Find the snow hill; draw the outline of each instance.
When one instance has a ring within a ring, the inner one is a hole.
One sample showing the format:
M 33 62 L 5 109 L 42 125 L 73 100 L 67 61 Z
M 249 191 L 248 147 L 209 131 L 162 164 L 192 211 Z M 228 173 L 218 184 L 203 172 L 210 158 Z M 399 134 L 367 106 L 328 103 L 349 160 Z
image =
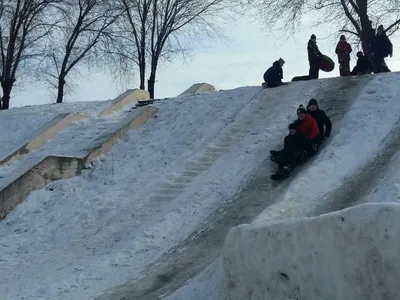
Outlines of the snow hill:
M 312 216 L 348 207 L 362 202 L 397 201 L 399 197 L 399 142 L 400 98 L 399 73 L 328 79 L 294 83 L 276 89 L 264 90 L 260 87 L 247 87 L 162 100 L 153 104 L 159 110 L 156 116 L 141 127 L 130 131 L 127 138 L 116 143 L 108 154 L 100 157 L 79 176 L 50 183 L 43 189 L 34 191 L 0 222 L 0 287 L 3 299 L 46 300 L 126 299 L 209 300 L 224 299 L 223 276 L 221 255 L 225 237 L 233 226 L 253 222 L 261 226 L 271 221 L 293 217 Z M 288 180 L 278 183 L 270 181 L 269 176 L 277 168 L 268 158 L 270 149 L 280 149 L 289 123 L 295 119 L 298 105 L 307 103 L 313 96 L 333 121 L 333 134 L 318 156 L 296 171 Z M 58 106 L 39 106 L 9 110 L 0 120 L 1 132 L 0 143 L 4 150 L 14 140 L 12 135 L 24 137 L 32 121 L 43 124 Z M 55 136 L 40 150 L 34 151 L 22 160 L 0 168 L 0 175 L 6 179 L 9 173 L 50 148 L 63 145 L 59 151 L 75 151 L 96 133 L 97 129 L 81 120 L 70 128 L 64 139 Z M 94 115 L 109 104 L 105 102 L 61 105 L 65 111 L 83 111 Z M 111 126 L 120 120 L 120 115 L 101 121 L 101 126 Z M 79 142 L 68 143 L 68 136 L 79 136 Z

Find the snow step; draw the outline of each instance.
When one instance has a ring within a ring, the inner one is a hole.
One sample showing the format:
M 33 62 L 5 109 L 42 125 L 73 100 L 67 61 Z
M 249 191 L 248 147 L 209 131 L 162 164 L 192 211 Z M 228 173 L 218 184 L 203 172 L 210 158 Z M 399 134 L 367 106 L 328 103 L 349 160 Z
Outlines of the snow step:
M 167 183 L 164 185 L 164 189 L 175 190 L 182 190 L 186 188 L 187 186 L 186 184 L 180 183 Z
M 182 175 L 186 177 L 194 177 L 198 176 L 201 172 L 194 170 L 187 170 L 183 172 Z
M 175 196 L 160 194 L 157 194 L 150 196 L 150 201 L 155 202 L 165 202 L 173 200 L 173 199 L 177 197 Z
M 157 195 L 174 196 L 175 196 L 180 193 L 181 193 L 182 189 L 174 189 L 162 188 L 158 190 L 157 191 Z

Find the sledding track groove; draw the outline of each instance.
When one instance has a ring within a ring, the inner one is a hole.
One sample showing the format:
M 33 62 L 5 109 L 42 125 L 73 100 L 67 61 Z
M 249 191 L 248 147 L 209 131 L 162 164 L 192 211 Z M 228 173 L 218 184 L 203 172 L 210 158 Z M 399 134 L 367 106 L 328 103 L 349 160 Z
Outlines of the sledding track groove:
M 318 209 L 307 215 L 309 217 L 344 209 L 354 205 L 360 202 L 364 202 L 364 197 L 368 195 L 373 190 L 380 178 L 386 174 L 392 159 L 400 149 L 400 120 L 399 120 L 385 139 L 383 149 L 371 160 L 362 168 L 344 180 L 344 184 L 336 189 L 329 192 L 323 200 L 324 205 L 318 207 Z
M 276 167 L 269 160 L 266 150 L 266 162 L 249 180 L 244 188 L 220 207 L 203 222 L 201 226 L 186 239 L 172 249 L 148 268 L 147 272 L 138 280 L 119 286 L 96 298 L 96 300 L 146 300 L 161 299 L 171 294 L 178 289 L 189 279 L 194 277 L 207 266 L 215 261 L 222 253 L 223 243 L 226 235 L 231 228 L 240 224 L 252 222 L 264 209 L 273 204 L 296 176 L 298 169 L 294 171 L 293 176 L 279 183 L 270 181 L 271 169 Z M 339 82 L 341 90 L 335 85 L 330 88 L 321 87 L 314 96 L 331 119 L 333 123 L 333 136 L 339 127 L 342 120 L 352 103 L 351 99 L 372 79 L 371 75 L 359 77 L 353 77 L 328 79 Z M 239 126 L 234 126 L 229 130 L 227 135 L 222 135 L 216 145 L 221 147 L 210 146 L 205 154 L 194 161 L 192 171 L 196 173 L 208 168 L 208 164 L 218 158 L 221 152 L 212 149 L 219 150 L 242 136 L 251 132 L 250 122 L 244 129 Z M 185 187 L 187 183 L 175 178 L 162 187 L 163 191 L 172 190 L 176 187 Z M 254 118 L 265 115 L 262 109 Z M 304 167 L 312 163 L 311 159 Z

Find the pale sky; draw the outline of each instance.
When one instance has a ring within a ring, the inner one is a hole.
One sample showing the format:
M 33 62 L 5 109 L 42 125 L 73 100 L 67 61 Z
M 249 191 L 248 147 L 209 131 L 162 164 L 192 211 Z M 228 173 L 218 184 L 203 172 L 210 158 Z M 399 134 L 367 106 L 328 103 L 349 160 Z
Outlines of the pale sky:
M 274 33 L 272 37 L 268 32 L 264 31 L 261 24 L 250 17 L 223 27 L 223 32 L 230 40 L 210 40 L 199 45 L 194 42 L 190 59 L 185 62 L 178 58 L 171 63 L 161 65 L 158 72 L 156 87 L 156 98 L 173 97 L 178 95 L 194 83 L 205 82 L 212 84 L 218 89 L 231 89 L 243 86 L 261 85 L 263 73 L 273 62 L 281 57 L 286 61 L 284 68 L 284 81 L 290 81 L 293 76 L 308 74 L 307 43 L 311 34 L 315 32 L 321 52 L 331 57 L 336 63 L 335 70 L 329 73 L 320 71 L 320 78 L 339 76 L 336 56 L 334 50 L 339 36 L 332 36 L 333 31 L 325 27 L 304 29 L 296 33 L 294 37 L 287 40 L 281 36 L 279 32 Z M 74 91 L 66 96 L 66 102 L 102 100 L 113 99 L 128 88 L 138 88 L 138 78 L 128 86 L 117 85 L 105 74 L 99 73 L 95 74 L 86 72 L 83 78 L 76 82 L 77 86 Z M 19 86 L 12 92 L 11 107 L 37 104 L 54 103 L 55 99 L 45 85 L 39 82 L 27 82 L 23 86 Z M 385 60 L 392 71 L 400 71 L 400 36 L 391 37 L 394 48 L 394 56 Z M 357 60 L 352 56 L 351 69 Z M 353 44 L 353 55 L 358 51 Z

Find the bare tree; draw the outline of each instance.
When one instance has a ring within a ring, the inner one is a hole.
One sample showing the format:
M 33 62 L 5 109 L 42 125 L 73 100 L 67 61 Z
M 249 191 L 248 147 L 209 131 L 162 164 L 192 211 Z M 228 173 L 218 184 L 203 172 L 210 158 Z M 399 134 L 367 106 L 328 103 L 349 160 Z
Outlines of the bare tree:
M 221 20 L 234 10 L 235 4 L 240 0 L 119 0 L 125 16 L 118 23 L 119 34 L 114 36 L 116 42 L 113 48 L 105 50 L 114 56 L 123 67 L 130 66 L 130 69 L 138 67 L 140 75 L 140 88 L 145 89 L 146 81 L 145 79 L 148 75 L 147 86 L 151 98 L 155 98 L 155 86 L 157 69 L 161 60 L 169 61 L 177 55 L 186 53 L 188 49 L 185 44 L 189 44 L 193 39 L 205 34 L 210 37 L 219 33 L 217 26 L 217 20 Z
M 12 90 L 14 85 L 19 68 L 23 63 L 40 55 L 36 51 L 39 42 L 48 32 L 51 27 L 49 20 L 49 11 L 55 3 L 61 0 L 0 0 L 0 71 L 0 81 L 3 93 L 1 109 L 8 109 Z
M 47 60 L 44 69 L 45 74 L 50 84 L 57 89 L 57 96 L 56 103 L 62 103 L 65 93 L 66 77 L 85 59 L 89 61 L 90 55 L 96 50 L 96 46 L 107 38 L 108 30 L 120 15 L 121 11 L 115 6 L 113 1 L 107 0 L 63 0 L 58 7 L 58 14 L 54 17 L 58 19 L 56 28 L 49 36 L 47 47 L 48 51 L 46 56 Z
M 382 22 L 389 36 L 399 29 L 400 23 L 400 0 L 249 0 L 249 4 L 256 6 L 262 18 L 270 26 L 276 25 L 277 23 L 282 22 L 280 29 L 291 29 L 291 33 L 294 33 L 296 28 L 301 24 L 302 17 L 313 12 L 320 12 L 320 17 L 315 25 L 328 24 L 336 24 L 340 32 L 347 32 L 357 37 L 361 42 L 363 50 L 366 54 L 370 54 L 371 40 L 375 32 L 374 27 Z

